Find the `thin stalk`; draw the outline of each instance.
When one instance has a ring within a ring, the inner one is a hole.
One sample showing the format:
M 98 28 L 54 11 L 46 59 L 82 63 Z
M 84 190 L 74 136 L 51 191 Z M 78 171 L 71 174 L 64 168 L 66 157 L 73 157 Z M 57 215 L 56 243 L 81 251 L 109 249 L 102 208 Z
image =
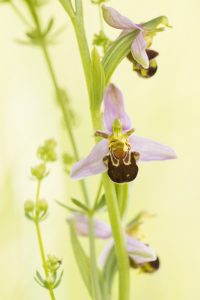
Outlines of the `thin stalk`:
M 35 222 L 37 236 L 40 252 L 41 257 L 45 275 L 47 282 L 48 282 L 49 273 L 48 270 L 47 265 L 45 252 L 43 243 L 42 238 L 39 221 L 38 216 L 39 215 L 36 215 Z M 41 181 L 39 180 L 38 179 L 37 189 L 36 198 L 35 202 L 37 206 L 37 204 L 39 200 L 40 190 L 41 185 Z M 52 288 L 49 284 L 48 286 L 48 289 L 50 294 L 51 300 L 55 300 L 56 299 Z
M 92 288 L 93 298 L 95 300 L 103 300 L 102 298 L 102 294 L 100 286 L 98 273 L 96 260 L 97 262 L 96 253 L 95 241 L 94 222 L 92 217 L 92 213 L 91 215 L 88 215 L 88 221 L 89 233 L 91 236 L 89 245 L 90 247 L 90 264 L 91 276 L 92 284 L 93 290 Z
M 31 25 L 24 15 L 22 14 L 20 10 L 13 2 L 14 1 L 10 1 L 9 3 L 11 6 L 16 15 L 20 18 L 22 22 L 26 24 L 27 26 L 31 28 Z
M 105 35 L 104 29 L 104 25 L 103 21 L 102 12 L 101 4 L 98 4 L 98 8 L 99 18 L 100 25 L 100 29 Z

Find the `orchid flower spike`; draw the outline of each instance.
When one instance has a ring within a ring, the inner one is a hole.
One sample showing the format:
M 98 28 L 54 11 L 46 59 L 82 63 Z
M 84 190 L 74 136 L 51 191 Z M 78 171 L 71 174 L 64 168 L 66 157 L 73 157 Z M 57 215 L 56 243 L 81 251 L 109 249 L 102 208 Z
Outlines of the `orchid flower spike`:
M 131 56 L 137 68 L 136 72 L 139 66 L 143 69 L 147 69 L 151 68 L 150 76 L 143 71 L 146 74 L 142 77 L 152 77 L 151 73 L 154 71 L 153 75 L 157 69 L 157 64 L 155 67 L 155 60 L 151 61 L 159 54 L 153 50 L 147 49 L 151 46 L 154 35 L 158 32 L 164 30 L 164 27 L 169 27 L 168 20 L 166 16 L 161 16 L 150 21 L 145 23 L 136 24 L 126 17 L 122 15 L 116 10 L 114 8 L 103 5 L 102 7 L 104 20 L 111 26 L 117 29 L 122 29 L 122 34 L 131 32 L 137 30 L 138 34 L 134 37 L 132 45 L 130 50 Z M 142 76 L 139 69 L 138 73 Z M 163 28 L 158 26 L 163 25 Z M 153 58 L 151 57 L 153 53 Z M 129 58 L 130 60 L 130 55 Z
M 128 254 L 130 263 L 130 267 L 136 268 L 140 267 L 143 272 L 151 273 L 159 268 L 159 260 L 154 250 L 148 245 L 144 243 L 138 239 L 131 236 L 127 230 L 126 237 L 126 247 Z M 100 261 L 101 265 L 104 265 L 106 261 L 109 256 L 110 251 L 114 248 L 114 241 L 112 237 L 112 232 L 110 226 L 106 223 L 102 221 L 95 219 L 94 222 L 94 231 L 95 237 L 101 239 L 108 240 L 108 242 L 105 246 L 102 252 L 100 257 Z M 68 222 L 72 222 L 75 226 L 77 234 L 84 237 L 88 236 L 88 220 L 87 216 L 80 214 L 72 214 L 68 221 Z
M 97 131 L 96 135 L 104 138 L 100 142 L 96 144 L 90 154 L 85 158 L 78 162 L 72 167 L 71 174 L 71 178 L 76 179 L 82 179 L 88 176 L 102 173 L 108 171 L 108 174 L 111 180 L 118 183 L 130 182 L 136 178 L 138 170 L 137 161 L 144 161 L 165 160 L 177 158 L 174 150 L 167 146 L 161 144 L 152 140 L 135 135 L 129 116 L 125 113 L 124 100 L 121 92 L 115 85 L 110 84 L 105 92 L 104 99 L 104 109 L 103 118 L 106 131 Z

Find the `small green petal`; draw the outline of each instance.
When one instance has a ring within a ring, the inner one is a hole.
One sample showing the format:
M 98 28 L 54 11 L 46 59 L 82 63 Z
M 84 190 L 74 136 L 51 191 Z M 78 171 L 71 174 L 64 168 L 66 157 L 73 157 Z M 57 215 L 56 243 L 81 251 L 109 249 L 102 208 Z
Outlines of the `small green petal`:
M 169 25 L 168 18 L 165 16 L 160 16 L 147 22 L 143 24 L 142 25 L 144 29 L 145 30 L 149 31 L 153 31 L 156 30 L 159 25 L 164 25 L 166 27 L 172 27 Z

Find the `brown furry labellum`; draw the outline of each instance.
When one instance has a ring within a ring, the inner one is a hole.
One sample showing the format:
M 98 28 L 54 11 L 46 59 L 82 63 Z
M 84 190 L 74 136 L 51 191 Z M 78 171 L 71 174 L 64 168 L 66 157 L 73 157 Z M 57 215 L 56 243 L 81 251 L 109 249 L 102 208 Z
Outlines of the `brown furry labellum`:
M 139 153 L 130 151 L 130 150 L 125 152 L 120 149 L 116 149 L 118 150 L 112 151 L 104 158 L 104 163 L 107 165 L 108 169 L 108 174 L 110 178 L 113 182 L 120 183 L 124 183 L 132 181 L 135 179 L 138 173 L 138 167 L 136 163 L 137 158 Z

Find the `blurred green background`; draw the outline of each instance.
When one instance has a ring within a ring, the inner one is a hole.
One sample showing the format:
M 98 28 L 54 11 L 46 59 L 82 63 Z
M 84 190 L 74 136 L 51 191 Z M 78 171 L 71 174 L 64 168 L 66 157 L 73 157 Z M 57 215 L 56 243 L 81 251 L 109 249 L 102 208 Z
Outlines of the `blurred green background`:
M 200 240 L 200 190 L 199 186 L 200 144 L 199 134 L 200 118 L 200 89 L 199 76 L 200 64 L 198 56 L 200 52 L 200 41 L 198 36 L 200 24 L 199 11 L 200 5 L 198 0 L 184 1 L 164 1 L 154 0 L 150 1 L 114 0 L 109 3 L 136 22 L 144 21 L 163 14 L 167 15 L 173 28 L 155 37 L 153 48 L 159 51 L 158 63 L 159 67 L 157 74 L 151 80 L 142 80 L 132 73 L 128 60 L 122 62 L 112 80 L 124 91 L 128 113 L 134 121 L 137 134 L 151 138 L 169 145 L 175 149 L 179 158 L 175 161 L 140 164 L 140 173 L 136 181 L 131 186 L 131 203 L 128 215 L 129 219 L 143 208 L 152 213 L 156 213 L 156 217 L 146 222 L 143 228 L 144 239 L 154 247 L 161 259 L 161 269 L 154 275 L 143 275 L 133 271 L 131 275 L 132 287 L 132 299 L 143 300 L 150 299 L 155 300 L 200 300 L 200 260 L 199 256 Z M 39 49 L 21 46 L 14 41 L 24 37 L 25 28 L 8 5 L 0 5 L 0 134 L 1 138 L 0 159 L 0 300 L 50 299 L 48 293 L 37 285 L 33 279 L 33 275 L 36 269 L 42 270 L 34 226 L 23 216 L 23 206 L 24 200 L 35 196 L 36 184 L 30 180 L 30 167 L 36 162 L 35 149 L 47 138 L 53 137 L 57 140 L 59 156 L 66 150 L 71 151 L 61 118 L 61 113 L 54 100 L 53 89 L 42 54 Z M 51 169 L 51 174 L 45 181 L 42 187 L 42 196 L 50 202 L 50 216 L 42 225 L 43 236 L 47 253 L 55 254 L 63 259 L 64 276 L 61 285 L 56 291 L 57 299 L 89 299 L 78 272 L 71 249 L 66 222 L 67 213 L 56 204 L 54 200 L 67 201 L 70 195 L 79 197 L 76 183 L 68 179 L 60 159 Z M 59 80 L 72 96 L 72 105 L 77 114 L 78 125 L 75 129 L 76 140 L 82 157 L 87 154 L 93 144 L 93 134 L 90 119 L 86 89 L 81 64 L 73 31 L 69 20 L 58 1 L 52 1 L 41 10 L 44 21 L 50 16 L 55 16 L 58 25 L 66 25 L 57 45 L 50 48 Z M 98 11 L 88 0 L 84 0 L 85 18 L 88 38 L 91 43 L 93 34 L 99 30 Z M 92 197 L 96 191 L 94 187 L 99 177 L 88 179 Z M 105 27 L 110 37 L 116 37 L 119 31 Z M 98 242 L 98 252 L 103 246 L 103 242 Z

